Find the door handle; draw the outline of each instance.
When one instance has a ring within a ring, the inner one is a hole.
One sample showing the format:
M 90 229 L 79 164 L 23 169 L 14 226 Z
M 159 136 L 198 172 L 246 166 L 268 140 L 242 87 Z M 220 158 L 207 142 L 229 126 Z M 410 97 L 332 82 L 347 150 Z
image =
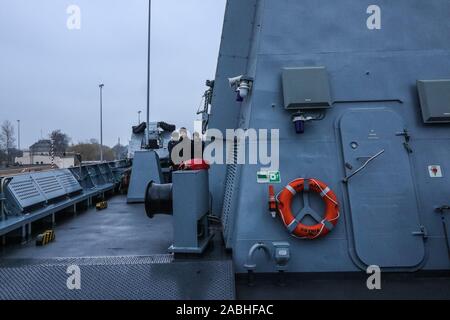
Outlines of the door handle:
M 365 160 L 367 158 L 368 158 L 364 164 L 363 165 L 348 176 L 343 179 L 344 184 L 345 183 L 348 183 L 349 180 L 357 174 L 366 168 L 370 163 L 371 162 L 376 159 L 380 156 L 385 152 L 385 149 L 382 150 L 376 154 L 370 157 L 364 157 Z M 364 158 L 357 158 L 359 159 L 363 159 Z

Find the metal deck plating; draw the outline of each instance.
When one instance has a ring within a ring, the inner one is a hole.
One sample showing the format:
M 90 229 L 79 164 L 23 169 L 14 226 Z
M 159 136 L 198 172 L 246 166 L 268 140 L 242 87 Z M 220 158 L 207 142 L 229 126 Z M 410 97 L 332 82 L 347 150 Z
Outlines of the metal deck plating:
M 45 247 L 36 247 L 33 242 L 22 245 L 4 247 L 0 256 L 0 299 L 25 299 L 52 300 L 56 299 L 83 300 L 134 300 L 139 299 L 164 300 L 191 299 L 198 300 L 235 299 L 233 262 L 225 257 L 211 255 L 205 260 L 188 260 L 174 261 L 174 256 L 167 251 L 172 241 L 172 230 L 171 217 L 162 215 L 150 221 L 145 215 L 143 205 L 126 205 L 126 196 L 116 196 L 110 200 L 108 209 L 98 212 L 93 209 L 81 213 L 76 217 L 69 216 L 64 219 L 57 220 L 56 241 Z M 70 265 L 80 266 L 81 275 L 81 290 L 69 290 L 66 285 L 69 276 L 66 272 Z

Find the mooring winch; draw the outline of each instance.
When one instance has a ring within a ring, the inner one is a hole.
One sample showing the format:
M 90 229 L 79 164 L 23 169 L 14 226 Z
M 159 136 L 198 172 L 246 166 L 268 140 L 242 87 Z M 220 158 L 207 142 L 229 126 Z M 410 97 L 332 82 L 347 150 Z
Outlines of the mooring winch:
M 175 253 L 201 254 L 206 248 L 213 235 L 210 231 L 208 217 L 210 214 L 210 198 L 208 174 L 209 165 L 202 160 L 193 160 L 183 163 L 180 167 L 183 169 L 172 173 L 172 184 L 158 184 L 151 181 L 147 188 L 145 198 L 145 207 L 147 215 L 150 219 L 159 214 L 173 215 L 174 219 L 174 241 L 169 251 Z

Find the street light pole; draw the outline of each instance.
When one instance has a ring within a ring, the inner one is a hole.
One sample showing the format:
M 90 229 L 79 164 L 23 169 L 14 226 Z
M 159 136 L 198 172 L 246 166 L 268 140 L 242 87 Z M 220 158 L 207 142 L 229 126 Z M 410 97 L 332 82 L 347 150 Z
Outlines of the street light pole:
M 102 92 L 104 85 L 105 84 L 101 84 L 99 85 L 100 91 L 100 161 L 103 162 L 103 128 L 102 111 L 102 102 L 103 104 Z
M 150 77 L 151 71 L 151 63 L 150 65 L 151 58 L 151 26 L 152 4 L 152 0 L 149 0 L 149 4 L 148 25 L 148 59 L 147 64 L 148 62 L 147 69 L 147 121 L 146 140 L 145 145 L 147 146 L 149 141 L 150 131 L 149 133 L 150 121 L 150 89 L 151 75 Z
M 18 126 L 18 148 L 19 152 L 21 150 L 20 143 L 20 120 L 17 120 Z

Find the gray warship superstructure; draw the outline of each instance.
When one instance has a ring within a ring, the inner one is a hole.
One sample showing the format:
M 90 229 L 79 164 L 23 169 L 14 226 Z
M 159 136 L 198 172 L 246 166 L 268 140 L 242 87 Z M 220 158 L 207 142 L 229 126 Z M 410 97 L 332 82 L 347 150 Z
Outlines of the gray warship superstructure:
M 267 209 L 268 195 L 267 185 L 257 184 L 257 174 L 264 165 L 246 165 L 212 166 L 210 183 L 212 192 L 215 196 L 214 210 L 221 213 L 226 244 L 233 252 L 233 258 L 237 272 L 246 272 L 245 265 L 249 250 L 255 243 L 262 242 L 271 247 L 274 242 L 289 242 L 291 255 L 288 270 L 295 272 L 326 272 L 361 271 L 373 264 L 390 271 L 444 270 L 450 267 L 448 229 L 450 190 L 450 66 L 449 21 L 446 17 L 450 9 L 450 1 L 401 0 L 397 1 L 228 1 L 227 10 L 209 123 L 210 128 L 279 129 L 281 183 L 275 186 L 275 192 L 280 192 L 290 182 L 299 178 L 315 178 L 325 182 L 336 195 L 339 203 L 340 220 L 327 236 L 317 240 L 299 240 L 292 237 L 280 219 L 272 219 Z M 241 102 L 236 102 L 235 92 L 229 89 L 229 79 L 240 75 L 253 80 L 250 94 Z M 258 272 L 276 272 L 276 262 L 260 256 L 257 265 Z M 317 120 L 304 122 L 304 132 L 299 134 L 295 127 L 296 116 Z M 315 113 L 323 114 L 322 118 L 315 119 Z

